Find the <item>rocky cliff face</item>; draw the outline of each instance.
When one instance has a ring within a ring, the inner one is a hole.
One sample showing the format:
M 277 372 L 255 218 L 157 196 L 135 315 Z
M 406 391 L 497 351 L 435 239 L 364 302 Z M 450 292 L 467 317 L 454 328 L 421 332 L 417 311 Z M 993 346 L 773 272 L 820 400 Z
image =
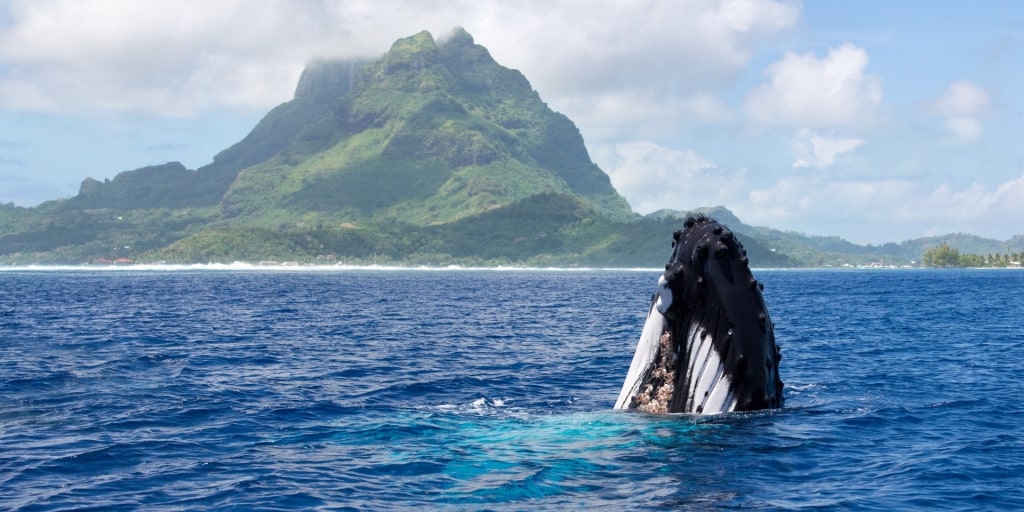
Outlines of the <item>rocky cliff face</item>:
M 301 101 L 309 101 L 328 102 L 351 92 L 354 88 L 356 71 L 370 61 L 366 59 L 345 59 L 332 61 L 315 61 L 308 64 L 301 75 L 295 91 L 294 98 Z

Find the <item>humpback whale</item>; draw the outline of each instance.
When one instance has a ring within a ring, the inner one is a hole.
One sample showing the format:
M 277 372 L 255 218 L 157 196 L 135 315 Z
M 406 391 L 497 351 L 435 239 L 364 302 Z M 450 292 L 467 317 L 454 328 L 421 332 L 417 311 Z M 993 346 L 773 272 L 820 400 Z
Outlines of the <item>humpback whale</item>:
M 654 413 L 681 413 L 714 414 L 735 411 L 749 411 L 781 407 L 783 402 L 783 385 L 779 373 L 781 354 L 774 337 L 773 325 L 762 295 L 763 285 L 752 276 L 745 250 L 732 232 L 714 220 L 700 215 L 687 218 L 683 230 L 674 232 L 671 257 L 658 281 L 634 356 L 614 408 Z

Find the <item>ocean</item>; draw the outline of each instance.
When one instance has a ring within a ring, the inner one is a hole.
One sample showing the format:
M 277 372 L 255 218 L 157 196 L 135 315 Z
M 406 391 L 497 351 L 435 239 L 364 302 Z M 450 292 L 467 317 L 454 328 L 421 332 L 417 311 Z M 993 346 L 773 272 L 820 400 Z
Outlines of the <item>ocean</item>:
M 778 510 L 1024 510 L 1024 270 L 757 270 L 782 350 L 786 405 L 782 410 L 712 416 L 657 416 L 611 410 L 634 350 L 658 274 L 655 270 L 541 270 L 128 267 L 112 269 L 0 269 L 0 510 Z

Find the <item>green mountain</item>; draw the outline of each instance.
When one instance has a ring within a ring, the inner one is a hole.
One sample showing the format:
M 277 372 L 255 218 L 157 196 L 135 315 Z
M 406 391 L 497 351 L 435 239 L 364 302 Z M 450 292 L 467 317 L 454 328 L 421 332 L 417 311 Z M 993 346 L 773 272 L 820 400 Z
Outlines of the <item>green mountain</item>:
M 536 194 L 556 192 L 581 197 L 610 219 L 625 220 L 633 216 L 627 202 L 613 189 L 608 178 L 590 159 L 578 130 L 568 118 L 549 109 L 521 73 L 498 65 L 464 30 L 458 29 L 440 45 L 426 31 L 398 41 L 377 61 L 341 61 L 313 63 L 304 71 L 292 100 L 272 110 L 245 139 L 216 156 L 212 164 L 191 173 L 175 163 L 123 173 L 107 184 L 87 180 L 75 201 L 80 207 L 169 208 L 218 206 L 225 218 L 237 218 L 248 224 L 272 226 L 300 217 L 307 222 L 400 222 L 418 225 L 443 223 L 502 207 Z
M 427 31 L 397 41 L 381 58 L 314 62 L 303 71 L 293 99 L 271 110 L 244 139 L 219 153 L 210 164 L 192 171 L 175 162 L 122 172 L 110 180 L 85 179 L 77 196 L 28 208 L 0 204 L 0 263 L 79 263 L 123 259 L 139 262 L 279 261 L 424 264 L 658 266 L 668 257 L 671 234 L 686 214 L 669 210 L 639 218 L 611 185 L 608 176 L 591 161 L 578 130 L 568 118 L 548 108 L 521 73 L 501 66 L 461 28 L 439 43 Z M 733 227 L 757 266 L 803 266 L 867 260 L 902 247 L 863 248 L 838 239 L 808 237 L 745 225 L 729 211 L 721 207 L 698 210 Z

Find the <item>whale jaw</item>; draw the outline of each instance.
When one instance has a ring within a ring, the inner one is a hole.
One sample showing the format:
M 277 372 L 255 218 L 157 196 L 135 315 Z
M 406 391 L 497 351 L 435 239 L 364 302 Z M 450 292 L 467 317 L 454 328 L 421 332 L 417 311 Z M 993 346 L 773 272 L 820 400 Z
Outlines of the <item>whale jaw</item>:
M 674 233 L 673 252 L 664 274 L 660 277 L 634 356 L 614 408 L 654 413 L 684 413 L 713 414 L 735 411 L 748 411 L 781 407 L 783 386 L 778 369 L 781 354 L 775 341 L 773 327 L 761 293 L 762 287 L 751 274 L 745 251 L 730 230 L 713 220 L 699 216 L 687 219 L 684 230 Z

